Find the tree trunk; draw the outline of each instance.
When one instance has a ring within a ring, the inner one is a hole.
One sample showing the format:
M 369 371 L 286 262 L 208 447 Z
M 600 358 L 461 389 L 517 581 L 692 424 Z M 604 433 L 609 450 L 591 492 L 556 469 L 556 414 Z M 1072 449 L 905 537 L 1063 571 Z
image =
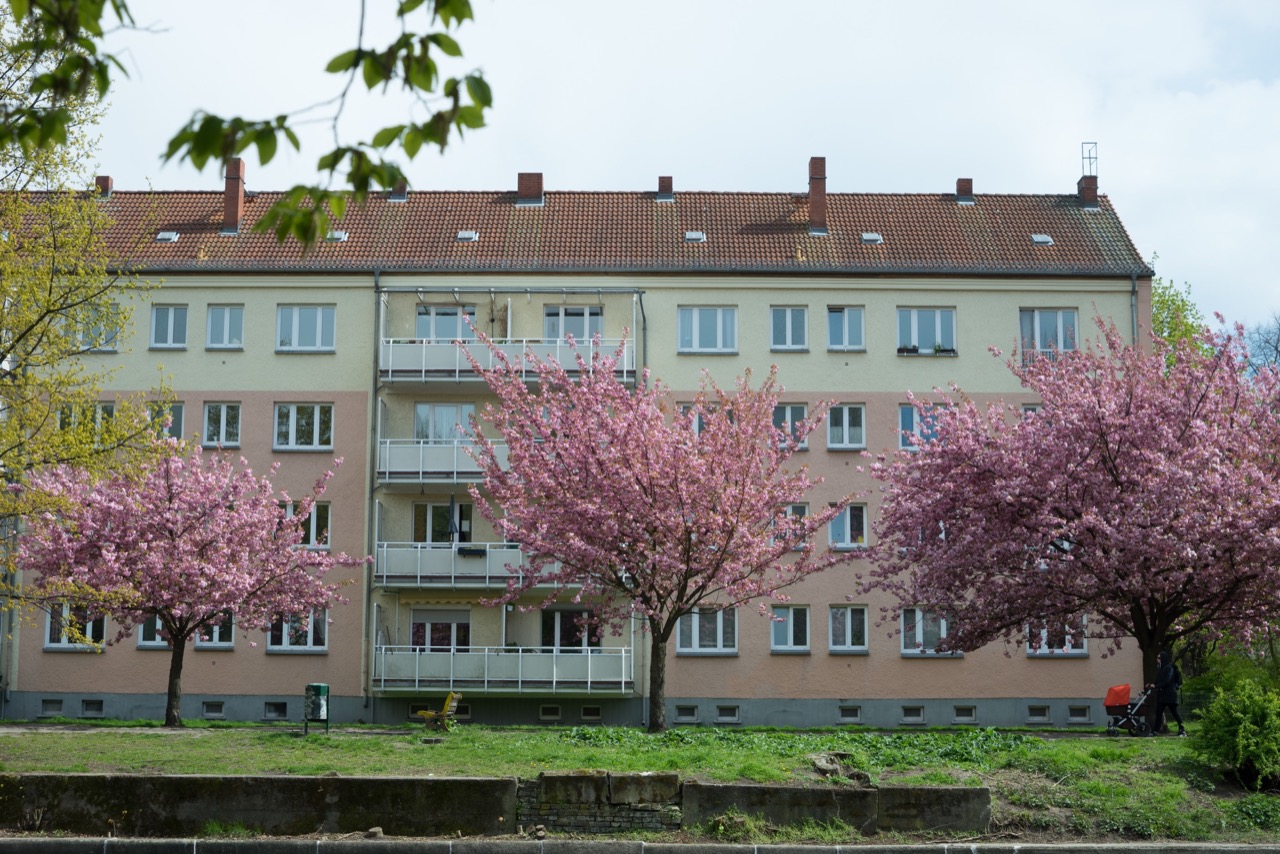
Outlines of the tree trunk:
M 181 675 L 186 644 L 186 639 L 173 638 L 171 642 L 172 646 L 168 683 L 164 726 L 169 727 L 182 727 L 181 710 L 182 689 L 181 684 Z
M 662 732 L 666 729 L 665 706 L 665 678 L 667 639 L 654 630 L 651 634 L 651 644 L 649 668 L 649 720 L 648 731 L 652 733 Z

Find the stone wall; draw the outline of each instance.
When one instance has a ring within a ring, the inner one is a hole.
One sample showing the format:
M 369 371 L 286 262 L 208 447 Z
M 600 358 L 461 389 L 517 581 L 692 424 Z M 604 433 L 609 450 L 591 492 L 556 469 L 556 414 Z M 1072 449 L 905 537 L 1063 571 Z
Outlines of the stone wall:
M 601 771 L 561 773 L 546 772 L 539 779 L 521 781 L 517 790 L 519 823 L 527 827 L 541 825 L 550 830 L 579 833 L 616 834 L 631 830 L 677 830 L 683 822 L 680 804 L 681 786 L 678 775 L 665 773 L 613 774 Z

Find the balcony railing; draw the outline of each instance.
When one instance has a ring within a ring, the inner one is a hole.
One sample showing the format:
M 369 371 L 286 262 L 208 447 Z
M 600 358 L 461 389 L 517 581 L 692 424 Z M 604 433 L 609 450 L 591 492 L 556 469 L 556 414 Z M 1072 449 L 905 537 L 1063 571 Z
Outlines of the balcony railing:
M 416 543 L 378 542 L 375 566 L 375 583 L 387 587 L 413 588 L 432 587 L 461 588 L 483 588 L 504 587 L 514 575 L 505 568 L 509 565 L 520 567 L 524 561 L 519 547 L 509 543 Z
M 404 646 L 376 646 L 373 652 L 372 689 L 380 691 L 451 690 L 475 692 L 597 694 L 621 695 L 634 691 L 634 656 L 629 648 L 613 648 L 576 651 L 490 647 L 471 647 L 464 651 L 428 651 L 422 647 Z
M 405 439 L 380 439 L 379 444 L 377 476 L 382 481 L 419 482 L 452 482 L 460 480 L 477 480 L 481 478 L 480 465 L 468 454 L 474 443 L 463 440 L 454 441 Z M 506 465 L 506 445 L 495 445 L 500 464 Z
M 467 342 L 461 346 L 451 341 L 399 338 L 383 338 L 381 344 L 379 360 L 380 375 L 384 380 L 425 382 L 433 379 L 464 380 L 468 379 L 479 380 L 466 356 L 466 352 L 471 353 L 483 368 L 494 368 L 498 362 L 489 348 L 477 342 Z M 527 379 L 535 379 L 536 375 L 521 358 L 527 350 L 544 360 L 553 359 L 571 371 L 576 371 L 576 358 L 567 340 L 527 339 L 513 339 L 495 344 L 513 362 L 520 363 Z M 591 341 L 576 342 L 577 351 L 589 361 L 596 350 L 609 354 L 617 350 L 623 339 L 602 339 L 598 345 Z M 635 350 L 633 342 L 628 341 L 623 357 L 615 370 L 624 381 L 635 378 Z

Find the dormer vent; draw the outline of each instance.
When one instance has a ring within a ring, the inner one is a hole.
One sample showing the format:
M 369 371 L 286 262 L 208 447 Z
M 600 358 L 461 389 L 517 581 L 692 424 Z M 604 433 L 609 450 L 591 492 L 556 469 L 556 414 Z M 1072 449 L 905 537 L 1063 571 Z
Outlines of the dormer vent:
M 1039 246 L 1050 246 L 1054 245 L 1054 240 L 1050 235 L 1043 233 L 1033 233 L 1031 236 L 1032 244 Z
M 672 176 L 660 176 L 658 179 L 658 189 L 655 200 L 659 203 L 674 203 L 673 180 Z
M 863 244 L 874 245 L 881 245 L 884 241 L 882 234 L 875 232 L 861 232 L 861 241 Z
M 478 242 L 480 235 L 479 231 L 473 230 L 459 230 L 456 234 L 456 241 L 461 242 Z
M 706 233 L 702 231 L 692 231 L 684 231 L 684 239 L 686 243 L 705 243 L 707 239 Z
M 340 230 L 330 230 L 326 235 L 325 242 L 347 242 L 349 238 L 348 232 Z
M 156 236 L 156 242 L 163 243 L 176 243 L 179 239 L 179 233 L 176 231 L 161 231 Z

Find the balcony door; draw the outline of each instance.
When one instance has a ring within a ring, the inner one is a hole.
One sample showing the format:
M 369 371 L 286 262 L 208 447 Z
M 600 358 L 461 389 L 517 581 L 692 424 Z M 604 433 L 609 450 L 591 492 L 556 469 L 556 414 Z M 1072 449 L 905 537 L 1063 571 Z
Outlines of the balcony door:
M 559 609 L 542 611 L 542 646 L 544 651 L 565 652 L 580 652 L 600 648 L 600 639 L 593 636 L 590 612 L 584 609 Z
M 411 643 L 414 647 L 426 648 L 431 652 L 470 652 L 470 615 L 468 610 L 460 609 L 413 609 L 411 613 Z
M 413 543 L 468 543 L 472 541 L 472 526 L 473 506 L 471 502 L 458 502 L 454 503 L 414 503 L 413 508 Z
M 414 439 L 442 444 L 450 444 L 468 438 L 470 421 L 475 412 L 475 405 L 471 403 L 428 403 L 420 402 L 415 405 Z

